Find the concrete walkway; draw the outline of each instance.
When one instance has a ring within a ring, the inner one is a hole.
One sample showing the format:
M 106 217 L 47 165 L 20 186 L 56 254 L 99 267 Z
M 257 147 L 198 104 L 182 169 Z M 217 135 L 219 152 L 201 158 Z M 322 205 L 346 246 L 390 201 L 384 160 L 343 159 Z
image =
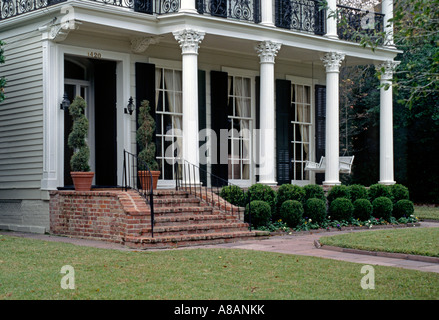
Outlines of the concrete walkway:
M 344 231 L 328 233 L 322 232 L 298 235 L 275 236 L 262 240 L 251 240 L 231 243 L 181 248 L 176 250 L 180 250 L 195 248 L 228 248 L 265 251 L 289 254 L 311 256 L 346 261 L 363 264 L 377 265 L 397 267 L 416 270 L 439 273 L 439 263 L 422 261 L 416 261 L 398 258 L 375 256 L 334 251 L 321 248 L 316 248 L 315 243 L 321 236 L 333 235 L 350 232 L 370 232 L 367 230 L 363 231 Z M 88 240 L 57 236 L 25 233 L 13 232 L 0 232 L 0 234 L 49 241 L 54 241 L 68 243 L 105 249 L 111 249 L 133 251 L 133 250 L 120 245 L 103 241 Z M 422 222 L 420 227 L 439 227 L 439 223 L 427 222 Z M 163 250 L 175 250 L 175 249 L 160 249 Z

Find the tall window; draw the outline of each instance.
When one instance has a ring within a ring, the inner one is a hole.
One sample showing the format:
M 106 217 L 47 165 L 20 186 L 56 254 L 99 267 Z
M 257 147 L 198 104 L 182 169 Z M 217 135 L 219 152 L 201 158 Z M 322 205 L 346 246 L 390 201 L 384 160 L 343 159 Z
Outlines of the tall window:
M 292 119 L 291 124 L 293 128 L 292 146 L 293 178 L 294 182 L 299 184 L 303 181 L 304 185 L 310 181 L 309 172 L 304 170 L 306 161 L 310 159 L 311 144 L 312 116 L 311 89 L 311 85 L 295 84 L 293 82 L 291 94 Z
M 252 129 L 252 89 L 251 91 L 252 78 L 237 76 L 228 76 L 228 121 L 229 125 L 228 154 L 228 178 L 232 180 L 250 180 L 250 175 L 251 138 L 250 130 Z
M 156 68 L 156 132 L 157 154 L 157 160 L 161 168 L 161 180 L 174 180 L 174 165 L 181 155 L 182 145 L 182 72 L 179 70 L 160 68 Z

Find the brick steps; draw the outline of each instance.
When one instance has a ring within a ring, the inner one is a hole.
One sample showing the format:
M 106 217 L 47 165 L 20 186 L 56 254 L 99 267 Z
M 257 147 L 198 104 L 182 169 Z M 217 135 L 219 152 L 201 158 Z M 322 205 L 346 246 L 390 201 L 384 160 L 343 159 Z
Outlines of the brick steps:
M 242 240 L 249 240 L 264 237 L 268 237 L 269 232 L 255 231 L 250 232 L 246 231 L 218 233 L 186 235 L 170 236 L 144 237 L 127 237 L 125 240 L 126 247 L 142 249 L 149 248 L 157 248 L 157 249 L 174 247 L 195 246 L 214 244 L 235 242 Z
M 154 238 L 151 237 L 151 226 L 148 222 L 140 229 L 137 235 L 132 233 L 125 237 L 125 244 L 129 247 L 148 249 L 149 248 L 164 248 L 184 246 L 202 245 L 229 242 L 263 236 L 268 236 L 268 233 L 254 231 L 250 232 L 248 224 L 238 219 L 243 217 L 242 212 L 239 217 L 237 210 L 233 213 L 220 210 L 212 206 L 205 201 L 192 195 L 185 191 L 165 190 L 159 190 L 154 192 L 154 215 L 155 219 L 154 230 Z M 149 209 L 135 214 L 141 216 L 150 216 Z
M 151 237 L 151 213 L 149 205 L 139 193 L 133 190 L 94 190 L 86 192 L 66 191 L 52 191 L 50 195 L 51 233 L 83 238 L 90 238 L 122 243 L 129 247 L 144 249 L 202 245 L 230 242 L 258 237 L 268 237 L 268 233 L 254 231 L 250 232 L 247 224 L 242 221 L 243 215 L 242 211 L 221 199 L 204 194 L 202 199 L 194 196 L 185 191 L 161 190 L 154 192 L 154 238 Z M 215 201 L 221 205 L 221 209 L 211 206 L 211 201 Z

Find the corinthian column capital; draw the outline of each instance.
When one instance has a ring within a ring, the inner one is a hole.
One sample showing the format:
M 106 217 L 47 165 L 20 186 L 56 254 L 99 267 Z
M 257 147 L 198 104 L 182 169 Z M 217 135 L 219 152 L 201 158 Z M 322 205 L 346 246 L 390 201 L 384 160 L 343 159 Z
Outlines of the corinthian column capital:
M 182 54 L 198 54 L 199 45 L 204 38 L 205 32 L 200 31 L 191 29 L 185 29 L 173 32 L 174 37 L 179 43 L 182 50 Z
M 341 64 L 345 57 L 345 53 L 332 52 L 328 52 L 320 59 L 322 60 L 327 72 L 339 72 L 339 71 Z
M 260 62 L 263 63 L 274 63 L 275 58 L 277 54 L 281 47 L 281 45 L 282 44 L 266 40 L 268 41 L 263 41 L 258 44 L 255 48 L 260 58 Z
M 391 80 L 393 77 L 393 73 L 398 65 L 400 64 L 400 61 L 396 61 L 388 60 L 384 62 L 377 65 L 376 66 L 376 70 L 379 72 L 381 81 L 382 80 Z

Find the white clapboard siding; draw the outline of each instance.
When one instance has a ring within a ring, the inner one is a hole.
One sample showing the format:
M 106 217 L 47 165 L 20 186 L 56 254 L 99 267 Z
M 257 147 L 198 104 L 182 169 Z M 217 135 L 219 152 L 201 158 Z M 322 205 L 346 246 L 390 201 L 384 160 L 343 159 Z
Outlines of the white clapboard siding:
M 0 193 L 5 189 L 40 189 L 43 166 L 43 76 L 41 35 L 37 32 L 31 32 L 26 34 L 21 34 L 2 40 L 7 44 L 4 46 L 6 63 L 0 66 L 0 76 L 4 76 L 7 80 L 7 87 L 5 88 L 6 100 L 0 103 Z

